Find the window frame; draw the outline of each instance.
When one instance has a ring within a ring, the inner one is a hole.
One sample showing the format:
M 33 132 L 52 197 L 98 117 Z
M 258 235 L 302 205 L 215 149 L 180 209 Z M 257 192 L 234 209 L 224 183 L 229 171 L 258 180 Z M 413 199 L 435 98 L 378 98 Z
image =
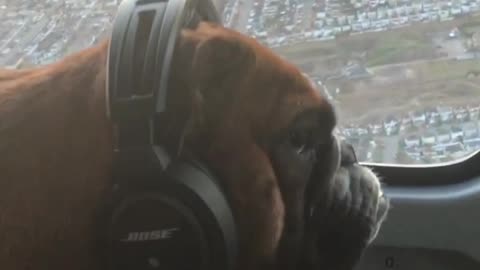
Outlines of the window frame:
M 456 184 L 466 182 L 476 177 L 480 176 L 480 150 L 479 150 L 460 159 L 446 163 L 439 163 L 420 165 L 398 164 L 385 164 L 379 163 L 359 162 L 360 164 L 372 169 L 380 178 L 382 182 L 389 186 L 414 187 L 423 187 Z

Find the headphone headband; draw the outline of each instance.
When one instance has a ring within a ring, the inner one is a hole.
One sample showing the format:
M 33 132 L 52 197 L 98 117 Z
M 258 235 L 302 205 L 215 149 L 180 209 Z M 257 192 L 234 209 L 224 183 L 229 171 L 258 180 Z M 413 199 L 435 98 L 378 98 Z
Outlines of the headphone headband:
M 220 18 L 215 8 L 210 0 L 124 0 L 120 5 L 114 23 L 108 52 L 107 71 L 107 104 L 109 116 L 113 122 L 118 125 L 117 134 L 125 141 L 143 141 L 148 144 L 152 144 L 153 130 L 152 119 L 156 114 L 166 111 L 166 101 L 170 68 L 177 38 L 182 28 L 195 26 L 201 20 L 221 23 Z M 136 136 L 131 136 L 128 131 L 124 131 L 126 126 L 135 127 Z

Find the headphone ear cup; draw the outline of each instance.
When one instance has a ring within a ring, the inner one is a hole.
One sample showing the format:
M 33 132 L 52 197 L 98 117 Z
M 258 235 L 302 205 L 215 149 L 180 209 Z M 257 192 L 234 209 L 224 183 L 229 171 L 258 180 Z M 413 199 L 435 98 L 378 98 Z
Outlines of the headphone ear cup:
M 172 164 L 166 171 L 168 178 L 182 185 L 192 193 L 184 199 L 191 203 L 193 209 L 208 235 L 210 252 L 212 257 L 212 264 L 210 269 L 216 269 L 221 270 L 234 268 L 236 260 L 238 243 L 237 240 L 237 232 L 235 219 L 226 194 L 222 189 L 219 181 L 205 165 L 197 159 L 193 158 L 180 160 Z
M 138 269 L 150 269 L 157 264 L 168 269 L 190 269 L 194 270 L 209 269 L 232 269 L 234 265 L 237 245 L 235 224 L 232 212 L 226 197 L 212 175 L 208 175 L 208 169 L 197 161 L 176 160 L 170 164 L 166 170 L 162 171 L 158 166 L 155 172 L 145 168 L 146 174 L 132 171 L 128 168 L 121 169 L 117 167 L 117 176 L 125 179 L 117 190 L 114 190 L 103 212 L 107 218 L 100 219 L 104 235 L 99 238 L 101 247 L 107 251 L 102 253 L 108 258 L 105 262 L 107 269 L 123 270 Z
M 94 234 L 94 240 L 92 241 L 93 245 L 91 249 L 93 257 L 97 259 L 98 263 L 102 266 L 101 269 L 110 269 L 108 261 L 110 248 L 108 237 L 108 233 L 110 225 L 111 216 L 116 204 L 118 195 L 118 185 L 114 184 L 112 188 L 107 190 L 105 196 L 100 200 L 99 205 L 95 213 Z
M 160 176 L 164 170 L 159 164 L 161 161 L 155 158 L 158 156 L 157 152 L 160 152 L 167 166 L 169 161 L 168 154 L 161 151 L 144 151 L 140 152 L 136 151 L 123 151 L 117 153 L 114 159 L 111 178 L 110 188 L 106 190 L 104 195 L 100 202 L 96 213 L 95 236 L 95 247 L 91 250 L 94 250 L 96 256 L 105 269 L 112 269 L 110 259 L 112 246 L 109 235 L 112 229 L 112 217 L 117 210 L 120 204 L 127 198 L 142 191 L 149 177 Z
M 157 268 L 164 269 L 209 269 L 212 263 L 208 235 L 203 224 L 188 203 L 179 198 L 175 191 L 169 192 L 163 192 L 164 188 L 160 190 L 146 191 L 130 195 L 122 200 L 113 212 L 108 233 L 109 249 L 109 269 L 123 270 L 138 269 L 153 269 Z M 176 190 L 181 192 L 181 187 Z

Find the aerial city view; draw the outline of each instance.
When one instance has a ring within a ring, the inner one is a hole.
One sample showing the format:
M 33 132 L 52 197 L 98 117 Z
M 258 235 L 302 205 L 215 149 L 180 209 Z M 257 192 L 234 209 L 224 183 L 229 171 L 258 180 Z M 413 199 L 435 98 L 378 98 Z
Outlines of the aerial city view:
M 354 145 L 360 161 L 380 163 L 425 164 L 456 161 L 480 150 L 480 0 L 260 0 L 213 0 L 223 13 L 224 24 L 253 37 L 299 67 L 322 94 L 336 105 L 339 121 L 338 133 Z M 110 34 L 112 19 L 121 0 L 0 0 L 0 66 L 11 68 L 25 68 L 50 63 L 74 52 L 92 45 Z
M 109 34 L 113 18 L 120 2 L 116 0 L 43 0 L 39 1 L 21 0 L 0 0 L 0 66 L 5 66 L 13 68 L 24 68 L 52 62 L 71 53 L 90 46 Z

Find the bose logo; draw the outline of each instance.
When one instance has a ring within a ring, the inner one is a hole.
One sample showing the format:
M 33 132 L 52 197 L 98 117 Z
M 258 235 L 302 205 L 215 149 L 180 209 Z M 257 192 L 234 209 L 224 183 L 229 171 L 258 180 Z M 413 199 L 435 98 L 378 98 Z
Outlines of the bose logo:
M 156 230 L 152 231 L 140 232 L 130 232 L 126 238 L 120 240 L 120 241 L 125 242 L 134 242 L 147 241 L 162 240 L 171 238 L 174 231 L 178 231 L 180 229 L 178 228 L 169 228 L 171 229 Z

